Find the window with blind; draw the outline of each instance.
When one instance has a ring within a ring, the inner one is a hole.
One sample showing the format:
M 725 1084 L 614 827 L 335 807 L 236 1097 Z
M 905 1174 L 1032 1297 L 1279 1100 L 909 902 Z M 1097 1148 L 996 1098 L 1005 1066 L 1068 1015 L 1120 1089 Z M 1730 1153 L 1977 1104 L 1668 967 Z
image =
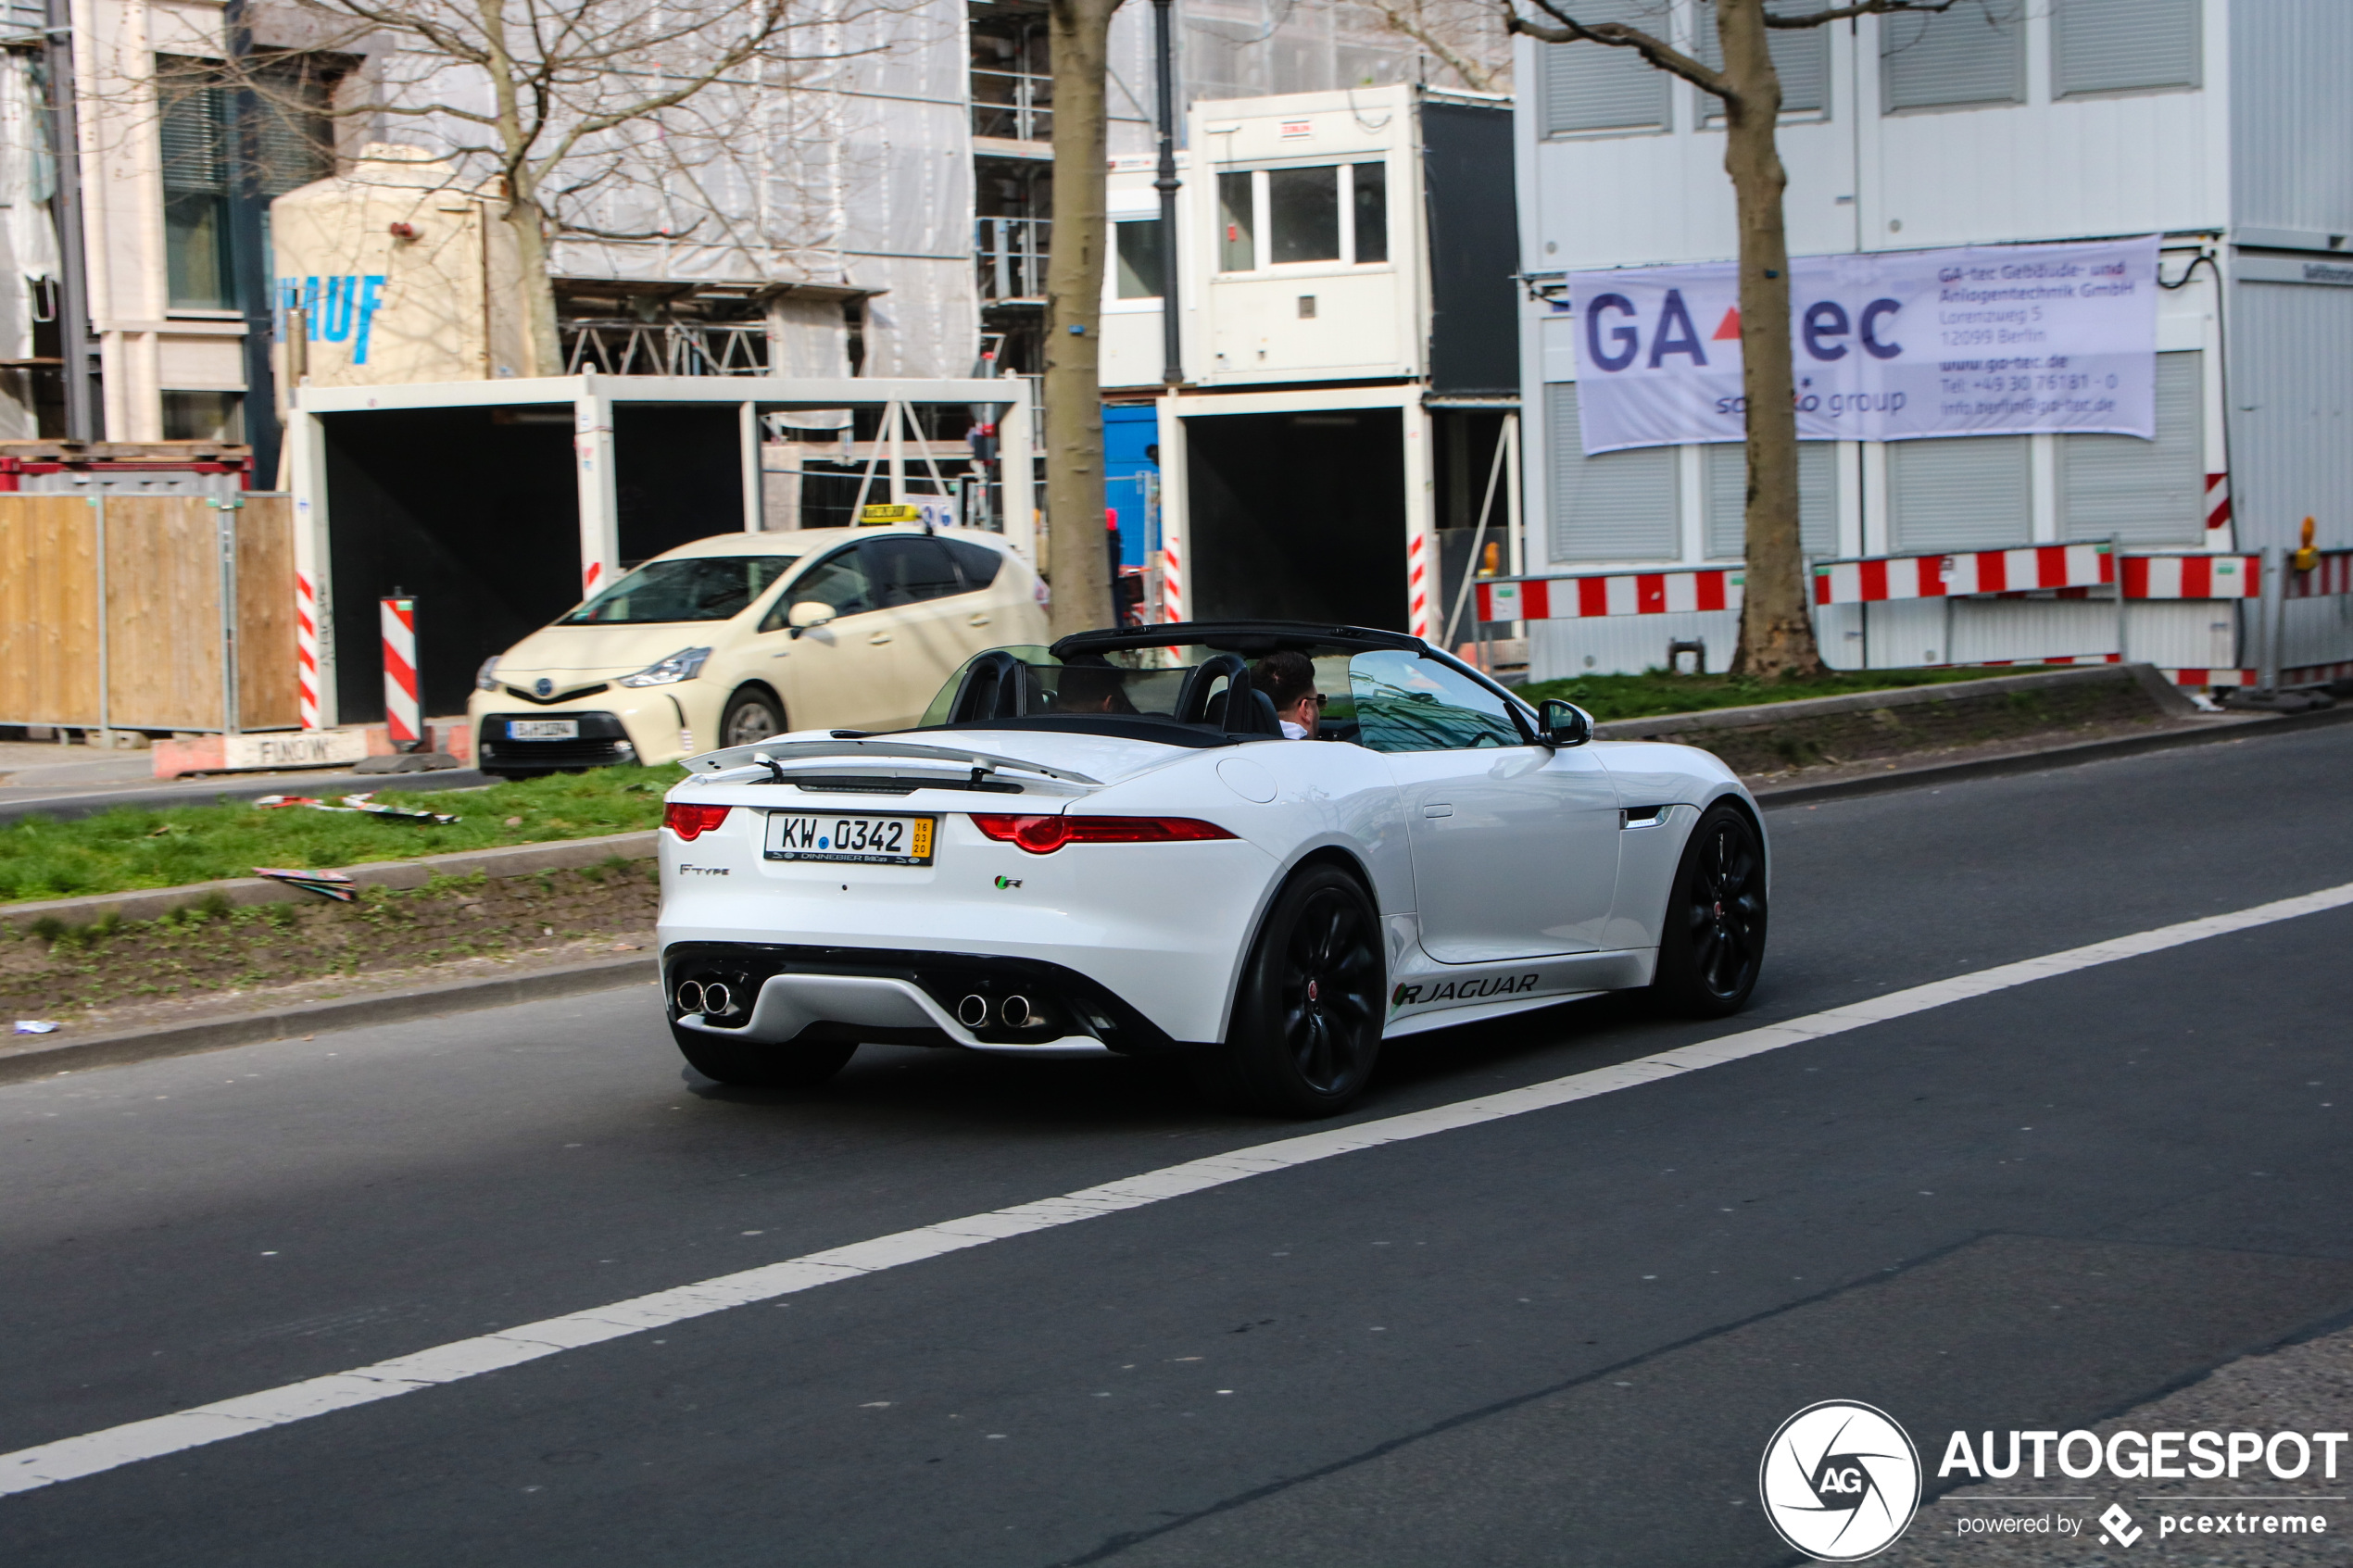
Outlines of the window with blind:
M 161 103 L 159 125 L 169 302 L 175 308 L 230 308 L 234 305 L 228 217 L 229 156 L 225 90 L 201 81 L 202 61 L 164 61 L 159 68 Z
M 1825 115 L 1829 112 L 1830 44 L 1826 26 L 1798 30 L 1768 31 L 1768 49 L 1782 92 L 1782 112 L 1786 115 Z M 1722 48 L 1712 0 L 1701 0 L 1694 16 L 1694 41 L 1699 59 L 1713 69 L 1722 68 Z M 1768 10 L 1806 15 L 1822 7 L 1813 0 L 1770 0 Z M 1703 112 L 1708 123 L 1720 123 L 1723 118 L 1720 100 L 1703 94 Z
M 1575 383 L 1554 383 L 1546 385 L 1546 423 L 1550 470 L 1548 490 L 1553 561 L 1664 561 L 1680 558 L 1680 490 L 1678 448 L 1646 448 L 1586 457 L 1582 450 Z
M 1950 10 L 1939 13 L 1892 13 L 1880 19 L 1883 105 L 1890 111 L 2023 102 L 2024 96 L 2025 0 L 1961 0 Z
M 1746 458 L 1744 443 L 1718 443 L 1705 447 L 1707 546 L 1710 558 L 1737 559 L 1745 556 Z M 1836 554 L 1836 444 L 1811 440 L 1799 445 L 1799 482 L 1801 510 L 1801 549 L 1806 556 L 1822 558 Z
M 2025 545 L 2032 540 L 2029 437 L 2021 435 L 1917 439 L 1889 443 L 1886 449 L 1890 544 L 1896 554 L 1999 548 Z
M 2059 438 L 2059 504 L 2062 536 L 2075 541 L 2119 537 L 2128 544 L 2196 544 L 2202 541 L 2204 527 L 2203 377 L 2200 353 L 2175 352 L 2157 356 L 2155 441 L 2116 435 L 2071 434 Z
M 325 111 L 333 81 L 349 63 L 339 56 L 290 55 L 257 63 L 251 90 L 240 94 L 222 84 L 219 62 L 162 56 L 157 59 L 158 132 L 170 306 L 177 308 L 217 309 L 236 307 L 228 204 L 236 152 L 231 116 L 240 99 L 250 107 L 250 135 L 245 144 L 252 189 L 267 200 L 333 173 L 332 135 Z
M 1669 79 L 1630 49 L 1586 42 L 1541 44 L 1542 122 L 1545 135 L 1602 131 L 1666 131 L 1669 118 Z M 1667 6 L 1661 0 L 1601 0 L 1578 8 L 1579 22 L 1617 21 L 1663 36 L 1668 26 Z
M 2056 0 L 2052 15 L 2054 97 L 2194 87 L 2200 83 L 2200 0 Z

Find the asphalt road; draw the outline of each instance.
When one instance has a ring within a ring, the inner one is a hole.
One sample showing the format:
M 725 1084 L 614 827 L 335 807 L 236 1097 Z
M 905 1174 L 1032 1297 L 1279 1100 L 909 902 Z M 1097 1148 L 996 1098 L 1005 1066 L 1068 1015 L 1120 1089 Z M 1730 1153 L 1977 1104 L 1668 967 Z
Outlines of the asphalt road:
M 1757 1457 L 1781 1419 L 1818 1399 L 1865 1399 L 1936 1440 L 1950 1428 L 2086 1426 L 2247 1351 L 2353 1315 L 2353 1084 L 2345 1007 L 2353 909 L 2338 909 L 2028 985 L 1616 1094 L 1270 1173 L 0 1499 L 0 1562 L 36 1564 L 535 1564 L 1176 1565 L 1743 1564 L 1790 1561 L 1757 1514 Z M 869 1047 L 833 1087 L 805 1098 L 716 1089 L 676 1063 L 648 985 L 580 998 L 77 1074 L 0 1089 L 0 1451 L 9 1451 L 849 1242 L 1063 1192 L 1301 1131 L 1208 1113 L 1166 1072 L 1131 1063 L 1016 1063 Z M 2049 952 L 2353 882 L 2353 726 L 1776 810 L 1773 956 L 1752 1013 L 1730 1025 L 1665 1022 L 1614 997 L 1416 1041 L 1395 1052 L 1360 1121 L 1398 1116 Z

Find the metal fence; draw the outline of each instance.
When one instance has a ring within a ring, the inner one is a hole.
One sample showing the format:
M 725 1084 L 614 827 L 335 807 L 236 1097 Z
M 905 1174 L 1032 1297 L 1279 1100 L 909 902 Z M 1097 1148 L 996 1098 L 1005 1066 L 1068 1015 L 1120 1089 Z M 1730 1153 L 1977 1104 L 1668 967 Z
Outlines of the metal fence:
M 975 249 L 980 295 L 984 301 L 999 303 L 1044 299 L 1047 258 L 1051 229 L 1051 220 L 997 217 L 975 220 Z
M 617 375 L 710 376 L 765 376 L 770 372 L 771 332 L 765 323 L 695 323 L 618 321 L 571 321 L 560 323 L 568 376 L 590 370 Z

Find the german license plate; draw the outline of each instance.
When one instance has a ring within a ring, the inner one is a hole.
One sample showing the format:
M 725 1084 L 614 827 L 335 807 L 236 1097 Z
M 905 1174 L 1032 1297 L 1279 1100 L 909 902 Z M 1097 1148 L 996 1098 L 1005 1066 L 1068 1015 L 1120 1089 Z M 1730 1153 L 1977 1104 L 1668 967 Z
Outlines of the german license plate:
M 573 719 L 510 720 L 506 723 L 508 737 L 514 740 L 567 740 L 579 738 L 579 721 Z
M 774 860 L 808 860 L 918 866 L 932 864 L 936 818 L 929 816 L 883 816 L 770 811 L 765 840 L 765 858 Z

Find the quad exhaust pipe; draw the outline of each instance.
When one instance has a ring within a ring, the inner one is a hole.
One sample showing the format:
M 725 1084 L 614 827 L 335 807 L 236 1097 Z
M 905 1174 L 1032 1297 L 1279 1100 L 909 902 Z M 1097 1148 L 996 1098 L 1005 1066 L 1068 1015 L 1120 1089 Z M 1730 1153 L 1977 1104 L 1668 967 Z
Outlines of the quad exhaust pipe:
M 733 998 L 731 989 L 723 982 L 699 983 L 690 981 L 680 984 L 673 995 L 682 1014 L 699 1014 L 705 1016 L 724 1016 L 732 1010 Z
M 996 1010 L 999 1021 L 1006 1027 L 1019 1029 L 1036 1026 L 1044 1022 L 1043 1014 L 1024 996 L 1017 994 L 1005 998 Z M 978 1029 L 988 1025 L 991 1010 L 989 999 L 982 994 L 973 993 L 963 997 L 956 1006 L 956 1017 L 967 1029 Z

